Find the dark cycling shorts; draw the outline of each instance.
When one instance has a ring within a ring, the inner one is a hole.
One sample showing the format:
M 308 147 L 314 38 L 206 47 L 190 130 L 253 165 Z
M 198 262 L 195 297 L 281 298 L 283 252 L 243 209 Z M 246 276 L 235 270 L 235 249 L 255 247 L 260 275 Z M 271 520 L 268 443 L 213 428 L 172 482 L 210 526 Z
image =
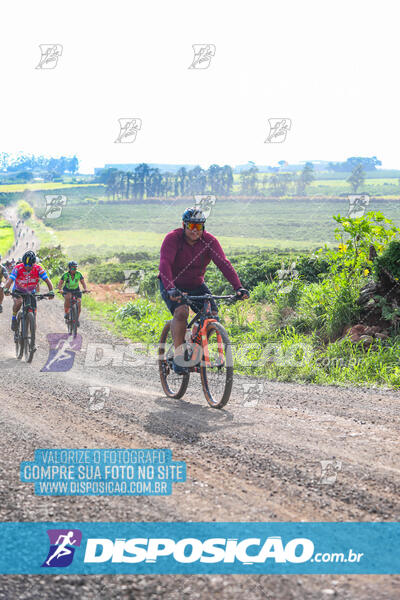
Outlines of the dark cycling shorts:
M 30 307 L 34 310 L 38 309 L 37 308 L 37 303 L 34 293 L 33 295 L 29 295 L 28 299 L 27 297 L 27 302 Z M 13 288 L 12 292 L 24 294 L 24 290 L 20 290 L 16 288 Z
M 75 297 L 80 298 L 82 297 L 82 292 L 78 289 L 68 289 L 67 287 L 63 287 L 63 292 L 68 293 L 70 293 L 74 295 Z
M 160 289 L 161 295 L 163 299 L 171 313 L 173 315 L 176 308 L 182 304 L 175 301 L 171 300 L 160 278 Z M 211 292 L 205 283 L 203 283 L 198 287 L 193 289 L 183 288 L 179 288 L 181 291 L 186 292 L 190 295 L 199 296 L 207 294 L 211 294 Z M 200 311 L 203 307 L 204 300 L 200 300 L 198 301 L 192 301 L 195 306 L 192 309 L 192 311 L 195 307 L 197 311 Z M 218 313 L 218 308 L 214 300 L 211 300 L 211 311 Z

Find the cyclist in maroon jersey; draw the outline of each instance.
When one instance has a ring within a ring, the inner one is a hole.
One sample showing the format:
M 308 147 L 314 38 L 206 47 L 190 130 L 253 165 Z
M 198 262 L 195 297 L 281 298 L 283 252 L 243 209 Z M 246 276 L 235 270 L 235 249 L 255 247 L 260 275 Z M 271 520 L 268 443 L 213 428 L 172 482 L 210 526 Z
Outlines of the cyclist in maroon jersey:
M 212 293 L 204 282 L 204 275 L 209 264 L 212 260 L 235 290 L 238 298 L 245 299 L 249 297 L 249 292 L 243 287 L 235 270 L 225 255 L 221 246 L 216 237 L 205 231 L 205 225 L 206 217 L 202 211 L 194 207 L 185 210 L 182 217 L 183 228 L 176 229 L 167 234 L 161 246 L 159 271 L 160 287 L 161 295 L 173 316 L 171 323 L 171 333 L 174 341 L 175 357 L 182 355 L 183 351 L 183 346 L 189 312 L 189 306 L 180 304 L 182 293 L 199 296 Z M 175 373 L 183 374 L 186 368 L 179 365 L 174 362 L 173 366 Z M 211 301 L 213 315 L 217 318 L 218 310 L 215 302 Z M 202 310 L 203 300 L 195 304 L 197 310 Z

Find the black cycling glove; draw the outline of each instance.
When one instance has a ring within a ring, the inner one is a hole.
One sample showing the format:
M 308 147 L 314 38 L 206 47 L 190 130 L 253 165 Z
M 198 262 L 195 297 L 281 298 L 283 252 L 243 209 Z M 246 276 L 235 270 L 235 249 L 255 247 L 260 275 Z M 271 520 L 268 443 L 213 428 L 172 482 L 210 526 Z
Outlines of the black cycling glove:
M 247 297 L 248 299 L 249 295 L 249 291 L 246 289 L 242 287 L 236 290 L 236 294 L 239 298 L 243 298 Z
M 167 292 L 170 298 L 173 297 L 181 297 L 182 295 L 182 294 L 178 289 L 175 288 L 168 290 L 168 292 Z

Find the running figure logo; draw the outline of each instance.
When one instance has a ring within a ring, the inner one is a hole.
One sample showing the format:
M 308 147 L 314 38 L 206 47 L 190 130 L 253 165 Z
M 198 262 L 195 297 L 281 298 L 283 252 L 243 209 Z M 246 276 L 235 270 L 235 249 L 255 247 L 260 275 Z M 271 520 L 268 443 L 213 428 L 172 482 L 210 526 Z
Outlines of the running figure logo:
M 39 63 L 36 67 L 36 69 L 54 69 L 57 65 L 58 59 L 62 54 L 63 46 L 59 44 L 41 44 L 39 46 L 41 53 L 41 57 Z
M 287 134 L 291 127 L 291 119 L 287 118 L 282 118 L 278 119 L 276 118 L 268 119 L 270 130 L 265 143 L 283 143 L 286 139 Z
M 41 566 L 44 567 L 54 567 L 59 568 L 68 566 L 72 563 L 75 551 L 75 547 L 79 547 L 82 539 L 82 532 L 77 529 L 52 529 L 46 531 L 49 537 L 50 545 L 49 551 L 46 560 Z
M 141 129 L 142 125 L 142 120 L 139 118 L 122 118 L 118 120 L 120 127 L 120 131 L 116 140 L 115 139 L 115 143 L 132 143 L 136 140 L 137 132 Z
M 370 201 L 369 195 L 365 194 L 358 194 L 360 195 L 352 194 L 348 195 L 349 203 L 348 218 L 358 218 L 363 217 L 365 213 Z
M 321 484 L 327 485 L 331 485 L 335 483 L 337 478 L 337 474 L 341 469 L 343 463 L 339 460 L 320 460 L 321 468 L 321 474 L 319 482 Z
M 208 218 L 216 202 L 216 195 L 195 195 L 195 206 L 204 213 L 205 217 Z
M 193 61 L 189 67 L 189 69 L 207 69 L 210 65 L 212 57 L 215 55 L 216 49 L 215 44 L 194 44 L 192 46 L 194 53 Z
M 45 195 L 46 205 L 46 210 L 42 218 L 49 219 L 56 219 L 60 217 L 62 213 L 63 208 L 67 202 L 67 197 L 64 195 Z
M 298 279 L 299 277 L 299 272 L 295 268 L 296 264 L 294 261 L 286 270 L 284 263 L 282 263 L 281 268 L 277 271 L 278 285 L 278 294 L 287 294 L 291 292 L 293 288 L 293 280 Z
M 90 386 L 89 389 L 90 398 L 89 401 L 89 409 L 95 411 L 101 410 L 104 408 L 105 404 L 108 399 L 110 395 L 110 387 L 100 386 Z
M 81 349 L 82 343 L 82 338 L 79 334 L 74 338 L 66 333 L 51 333 L 46 335 L 50 346 L 49 351 L 49 355 L 46 363 L 41 370 L 41 372 L 65 372 L 71 369 L 74 363 L 75 357 L 75 353 Z
M 250 407 L 257 406 L 258 402 L 259 402 L 260 398 L 264 392 L 264 383 L 242 383 L 243 393 L 243 399 L 240 404 L 245 407 Z

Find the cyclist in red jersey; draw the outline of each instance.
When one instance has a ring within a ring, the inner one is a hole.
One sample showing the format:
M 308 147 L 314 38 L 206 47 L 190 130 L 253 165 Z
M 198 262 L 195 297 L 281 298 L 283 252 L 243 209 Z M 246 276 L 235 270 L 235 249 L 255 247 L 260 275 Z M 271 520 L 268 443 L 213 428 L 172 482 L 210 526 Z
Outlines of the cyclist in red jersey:
M 5 294 L 10 294 L 9 289 L 13 283 L 13 292 L 31 293 L 35 291 L 40 280 L 44 281 L 49 289 L 49 293 L 53 293 L 50 299 L 54 298 L 53 286 L 45 270 L 41 265 L 36 263 L 36 254 L 32 251 L 27 251 L 22 258 L 22 262 L 16 265 L 10 275 L 4 287 Z M 11 330 L 16 331 L 17 327 L 17 321 L 16 316 L 22 305 L 22 297 L 14 298 L 12 321 L 11 324 Z M 32 306 L 36 311 L 36 303 L 33 297 Z
M 211 293 L 204 281 L 204 274 L 209 263 L 213 261 L 235 290 L 239 299 L 247 299 L 250 293 L 243 287 L 235 270 L 225 255 L 217 238 L 204 229 L 206 218 L 202 211 L 194 207 L 185 210 L 182 217 L 183 228 L 176 229 L 167 234 L 161 247 L 159 273 L 161 295 L 173 316 L 171 323 L 171 333 L 173 337 L 176 357 L 183 354 L 183 346 L 189 312 L 189 307 L 185 305 L 180 305 L 182 293 L 189 293 L 189 295 L 202 295 Z M 178 374 L 182 374 L 186 369 L 173 361 L 173 369 Z M 217 317 L 218 311 L 215 301 L 211 301 L 213 316 Z M 203 302 L 199 301 L 197 310 L 201 310 Z

